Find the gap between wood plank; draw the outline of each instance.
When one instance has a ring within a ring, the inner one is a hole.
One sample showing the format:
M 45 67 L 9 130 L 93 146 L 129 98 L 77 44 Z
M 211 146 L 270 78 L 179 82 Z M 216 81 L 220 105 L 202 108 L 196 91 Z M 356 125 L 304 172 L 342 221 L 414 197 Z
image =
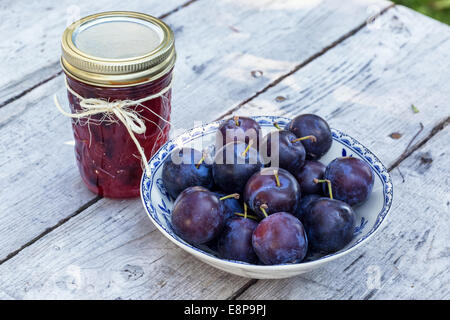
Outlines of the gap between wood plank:
M 362 29 L 367 25 L 367 20 L 354 29 L 345 34 L 315 54 L 311 56 L 293 68 L 292 70 L 276 79 L 250 97 L 238 104 L 238 105 L 216 119 L 215 121 L 220 120 L 232 114 L 243 106 L 271 88 L 275 86 L 282 81 L 296 72 L 316 59 L 320 57 L 350 37 L 354 35 Z M 394 2 L 390 5 L 379 12 L 376 16 L 372 17 L 372 21 L 376 19 L 395 6 Z
M 407 149 L 387 170 L 390 172 L 397 167 L 405 160 L 415 152 L 422 147 L 431 139 L 438 133 L 443 130 L 446 126 L 450 124 L 450 117 L 448 117 L 435 126 L 431 131 L 429 135 L 417 143 Z M 238 290 L 231 296 L 226 300 L 237 300 L 242 294 L 259 281 L 258 279 L 251 279 Z M 349 268 L 353 265 L 365 255 L 362 254 L 354 260 L 344 271 Z M 363 298 L 364 300 L 369 299 L 373 296 L 374 292 L 368 292 L 370 293 Z
M 21 98 L 30 92 L 42 85 L 57 77 L 63 73 L 63 71 L 62 70 L 54 74 L 47 78 L 32 86 L 18 94 L 6 100 L 2 103 L 0 104 L 0 108 L 1 108 Z
M 18 94 L 14 96 L 9 98 L 0 104 L 0 108 L 1 108 L 19 99 L 40 86 L 46 83 L 62 74 L 63 72 L 61 69 L 60 71 L 43 80 L 32 86 L 26 89 Z M 159 19 L 163 19 L 184 8 L 200 0 L 189 0 L 183 4 L 163 14 L 158 17 Z M 59 62 L 57 62 L 53 64 L 59 64 Z
M 34 238 L 23 245 L 18 249 L 8 254 L 4 259 L 0 260 L 0 265 L 1 265 L 11 259 L 18 254 L 23 250 L 36 242 L 54 230 L 82 212 L 103 198 L 102 196 L 97 196 L 88 202 L 83 205 L 71 214 L 63 219 L 61 219 L 58 223 L 53 226 L 48 228 L 43 232 Z
M 225 300 L 235 300 L 240 296 L 250 287 L 255 284 L 258 280 L 259 279 L 251 279 L 246 283 L 232 295 Z
M 157 18 L 162 19 L 163 19 L 176 12 L 190 5 L 199 0 L 190 0 L 179 6 L 170 11 L 166 12 L 168 13 L 163 14 Z
M 424 145 L 435 135 L 442 130 L 448 125 L 450 124 L 450 117 L 448 117 L 442 121 L 435 126 L 434 126 L 429 135 L 422 140 L 417 143 L 406 149 L 402 155 L 388 168 L 388 172 L 390 172 L 397 167 L 407 158 L 413 153 Z

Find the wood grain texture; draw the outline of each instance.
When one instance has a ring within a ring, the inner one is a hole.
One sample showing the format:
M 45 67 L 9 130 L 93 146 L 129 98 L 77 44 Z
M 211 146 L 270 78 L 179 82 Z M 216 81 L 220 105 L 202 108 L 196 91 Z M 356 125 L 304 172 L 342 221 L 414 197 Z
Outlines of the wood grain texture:
M 238 299 L 414 299 L 450 299 L 450 293 L 450 234 L 448 229 L 450 224 L 450 170 L 448 164 L 448 158 L 450 154 L 450 145 L 446 142 L 450 140 L 450 126 L 448 126 L 400 164 L 401 174 L 397 169 L 392 172 L 394 183 L 394 201 L 390 214 L 377 233 L 364 246 L 344 257 L 328 264 L 322 268 L 301 276 L 279 281 L 260 280 L 242 294 Z
M 212 6 L 206 1 L 197 1 L 168 16 L 165 20 L 174 28 L 177 49 L 179 53 L 175 73 L 173 114 L 175 129 L 172 136 L 195 124 L 195 119 L 210 120 L 216 118 L 228 107 L 253 94 L 281 74 L 288 72 L 291 67 L 351 30 L 371 16 L 372 12 L 367 10 L 369 5 L 377 2 L 364 0 L 346 8 L 337 8 L 334 1 L 316 1 L 300 7 L 296 1 L 262 2 L 257 6 L 245 0 L 240 8 L 234 1 L 221 1 Z M 49 228 L 54 228 L 76 213 L 85 204 L 96 198 L 83 187 L 76 167 L 71 144 L 72 138 L 70 121 L 58 113 L 52 103 L 52 96 L 56 91 L 63 99 L 65 91 L 62 75 L 54 78 L 0 109 L 0 148 L 4 156 L 0 164 L 0 187 L 8 192 L 2 193 L 0 204 L 0 261 L 42 235 Z M 253 78 L 250 71 L 257 67 L 263 70 L 263 77 Z M 278 29 L 269 25 L 287 20 L 285 27 Z M 388 2 L 380 1 L 379 9 L 388 6 Z M 290 61 L 272 65 L 270 61 Z M 330 11 L 336 9 L 331 18 Z M 59 36 L 53 40 L 59 43 Z
M 184 5 L 189 0 L 141 1 L 135 0 L 123 2 L 118 0 L 102 1 L 88 1 L 84 0 L 76 1 L 60 0 L 62 1 L 29 1 L 25 2 L 15 1 L 2 2 L 0 13 L 0 34 L 5 35 L 0 40 L 0 52 L 2 66 L 0 70 L 0 106 L 7 102 L 12 100 L 43 82 L 54 77 L 61 70 L 59 62 L 61 52 L 60 47 L 60 40 L 65 27 L 82 17 L 98 12 L 116 10 L 139 11 L 157 16 L 163 15 Z
M 199 1 L 176 14 L 165 19 L 175 32 L 178 57 L 176 68 L 173 99 L 174 103 L 173 117 L 174 133 L 180 133 L 200 122 L 204 123 L 214 120 L 226 110 L 233 108 L 260 90 L 341 38 L 347 36 L 377 13 L 393 4 L 387 1 L 357 0 L 346 1 L 345 7 L 335 0 L 317 1 L 297 1 L 293 0 L 281 1 L 264 0 L 260 1 L 246 0 L 242 1 L 227 0 L 214 2 L 214 6 L 207 2 Z
M 102 199 L 23 249 L 0 266 L 0 288 L 15 298 L 51 298 L 57 296 L 67 298 L 225 298 L 234 295 L 248 280 L 231 276 L 203 264 L 174 247 L 147 221 L 139 200 L 129 201 L 115 201 Z M 205 15 L 211 7 L 199 1 L 167 18 L 177 34 L 177 47 L 181 53 L 177 66 L 176 75 L 174 113 L 178 118 L 177 123 L 192 121 L 199 111 L 207 119 L 216 118 L 228 103 L 250 96 L 320 48 L 327 46 L 327 42 L 338 39 L 371 16 L 366 7 L 371 2 L 359 1 L 345 9 L 335 7 L 334 18 L 330 17 L 330 6 L 333 2 L 314 2 L 317 6 L 297 8 L 292 2 L 281 2 L 262 10 L 251 6 L 250 2 L 244 2 L 245 8 L 241 13 L 231 2 L 220 2 L 221 7 Z M 44 188 L 35 188 L 36 198 L 34 202 L 22 201 L 22 207 L 11 209 L 20 193 L 14 194 L 5 206 L 7 215 L 16 222 L 6 222 L 2 236 L 3 250 L 24 242 L 63 219 L 79 205 L 80 199 L 91 200 L 88 193 L 81 191 L 76 183 L 78 175 L 73 162 L 71 152 L 63 151 L 71 133 L 69 123 L 54 110 L 47 94 L 63 91 L 61 77 L 56 77 L 0 110 L 2 131 L 19 132 L 20 145 L 8 144 L 3 147 L 6 152 L 18 156 L 25 150 L 33 149 L 35 160 L 22 162 L 20 170 L 14 170 L 12 165 L 3 171 L 18 190 L 25 194 L 29 185 L 41 186 L 44 178 L 46 182 Z M 297 19 L 282 29 L 286 36 L 285 41 L 277 40 L 281 33 L 274 32 L 274 40 L 266 37 L 271 34 L 267 21 L 274 14 L 273 24 L 281 19 Z M 247 78 L 231 77 L 251 74 L 251 69 L 267 66 L 257 84 L 245 85 Z M 30 163 L 43 163 L 50 164 L 39 181 L 34 178 Z M 43 107 L 48 108 L 50 121 L 45 121 L 47 132 L 43 132 L 36 120 Z M 229 68 L 225 75 L 216 69 L 211 71 L 200 62 L 211 60 L 209 65 L 219 68 L 224 65 Z M 275 64 L 266 58 L 284 53 L 280 61 L 289 60 L 293 62 Z M 26 222 L 36 218 L 36 212 L 41 213 L 40 219 L 46 219 L 40 225 Z M 217 17 L 213 13 L 232 20 L 221 22 L 213 31 Z M 199 33 L 209 37 L 208 41 L 197 43 Z M 47 203 L 44 199 L 52 193 L 59 198 Z M 244 53 L 256 47 L 258 51 L 248 57 Z M 234 19 L 246 22 L 241 26 L 234 26 Z M 20 209 L 25 213 L 20 216 L 13 214 Z M 199 48 L 208 55 L 198 55 Z M 189 116 L 182 109 L 190 107 Z M 296 50 L 302 42 L 309 44 Z M 225 51 L 217 55 L 218 46 Z M 227 52 L 235 53 L 223 60 Z M 8 163 L 17 158 L 10 156 Z M 52 143 L 39 143 L 43 139 Z M 350 22 L 349 17 L 359 17 Z M 232 94 L 231 100 L 223 98 Z M 56 164 L 52 173 L 51 163 Z M 263 59 L 256 59 L 258 53 Z M 278 47 L 284 44 L 283 50 Z
M 13 297 L 10 296 L 4 292 L 0 291 L 0 300 L 13 300 Z
M 269 114 L 292 117 L 302 113 L 315 113 L 325 118 L 332 127 L 342 130 L 360 141 L 377 155 L 388 168 L 404 151 L 423 123 L 424 128 L 414 140 L 413 145 L 428 137 L 435 127 L 440 125 L 450 117 L 448 102 L 450 98 L 449 76 L 443 71 L 450 67 L 450 27 L 403 7 L 394 7 L 381 16 L 373 26 L 364 28 L 354 35 L 273 87 L 267 90 L 239 109 L 234 113 L 244 115 L 254 115 Z M 391 137 L 391 133 L 398 133 L 402 136 L 398 140 Z M 411 107 L 414 103 L 420 112 L 414 113 Z
M 158 232 L 154 228 L 144 215 L 139 201 L 116 201 L 103 199 L 99 201 L 23 250 L 11 259 L 0 266 L 0 290 L 15 298 L 51 298 L 57 296 L 64 298 L 103 298 L 108 299 L 125 298 L 225 298 L 233 295 L 248 280 L 228 275 L 199 262 L 175 247 Z M 440 227 L 435 220 L 420 219 L 408 220 L 411 205 L 422 192 L 415 189 L 414 197 L 397 200 L 399 179 L 394 170 L 396 191 L 393 212 L 402 212 L 388 219 L 401 219 L 392 223 L 388 221 L 378 235 L 370 241 L 373 251 L 355 251 L 344 263 L 342 259 L 336 262 L 340 269 L 333 265 L 304 276 L 290 280 L 258 282 L 245 291 L 241 298 L 319 298 L 323 297 L 338 298 L 357 298 L 400 297 L 408 295 L 412 297 L 448 297 L 448 289 L 438 285 L 441 280 L 445 284 L 448 271 L 448 248 L 444 244 L 449 242 L 445 235 L 446 220 Z M 338 121 L 347 125 L 350 130 L 345 130 L 363 142 L 370 141 L 371 148 L 377 154 L 381 153 L 382 160 L 387 163 L 391 163 L 407 144 L 410 130 L 397 142 L 402 144 L 389 144 L 390 140 L 383 140 L 386 131 L 408 128 L 406 119 L 399 129 L 396 118 L 384 126 L 382 121 L 374 121 L 374 113 L 359 112 L 370 110 L 367 106 L 368 101 L 372 101 L 372 105 L 379 105 L 370 99 L 350 106 L 339 119 L 339 111 L 328 117 L 333 127 L 344 128 Z M 40 108 L 51 103 L 44 93 L 60 88 L 59 79 L 54 79 L 6 107 L 7 113 L 0 112 L 0 131 L 17 122 L 18 128 L 39 130 L 40 125 L 33 122 Z M 448 130 L 433 138 L 423 148 L 426 153 L 432 151 L 433 165 L 420 176 L 412 173 L 415 167 L 423 168 L 420 164 L 400 166 L 405 179 L 412 179 L 410 183 L 404 183 L 408 190 L 412 190 L 410 186 L 425 183 L 437 188 L 433 190 L 433 196 L 449 183 L 440 185 L 433 168 L 435 162 L 444 163 L 443 155 L 435 153 L 436 148 L 426 149 L 435 140 L 448 139 Z M 421 111 L 409 119 L 409 124 L 417 130 L 418 121 L 422 121 L 427 129 L 442 120 L 446 110 L 442 107 L 436 109 L 442 114 L 437 118 L 425 105 L 415 103 Z M 368 50 L 364 45 L 374 42 L 357 40 L 360 45 L 350 45 L 352 38 L 365 34 L 363 30 L 342 44 L 346 50 L 339 51 L 338 57 L 342 59 L 351 55 L 360 69 L 365 65 L 357 59 L 359 49 L 364 58 Z M 310 94 L 319 98 L 329 84 L 323 72 L 325 64 L 322 60 L 328 54 L 341 49 L 339 45 L 304 68 L 309 68 L 320 62 L 320 67 L 307 71 L 308 79 L 318 78 L 313 83 L 320 83 L 321 78 L 325 87 Z M 53 141 L 63 142 L 70 134 L 70 125 L 55 112 L 52 119 L 60 118 L 61 122 L 55 121 L 61 127 L 56 129 L 50 121 L 46 130 L 53 130 L 53 134 L 43 135 Z M 437 212 L 448 210 L 448 200 L 446 206 L 441 206 L 432 196 L 419 201 L 418 210 L 422 209 L 433 218 L 437 220 Z M 46 170 L 57 183 L 63 176 L 67 179 L 76 179 L 77 171 L 68 161 L 64 168 L 53 167 L 53 173 L 50 166 Z M 406 91 L 406 87 L 399 87 L 398 97 L 386 99 L 391 103 L 377 112 L 388 119 L 393 110 L 391 105 L 396 105 Z M 60 143 L 40 160 L 49 163 L 72 157 L 59 158 L 64 143 Z M 402 78 L 395 82 L 381 72 L 384 68 L 370 68 L 365 76 L 380 77 L 379 82 L 388 81 L 399 86 Z M 36 156 L 43 149 L 36 140 L 31 139 L 31 134 L 37 131 L 22 130 L 25 136 L 18 136 L 20 141 L 31 140 L 29 145 L 21 145 L 21 148 L 36 146 Z M 61 218 L 68 212 L 63 210 L 74 205 L 67 195 L 63 202 L 52 207 L 49 200 L 49 211 L 59 212 Z M 177 92 L 183 101 L 196 101 L 196 95 L 192 95 L 189 86 L 185 87 L 182 81 Z M 379 269 L 381 276 L 381 289 L 367 289 L 368 275 L 377 274 Z M 434 267 L 426 269 L 426 281 L 421 281 L 419 274 L 425 267 L 426 255 L 420 252 L 431 247 L 430 256 Z M 371 41 L 385 41 L 385 45 L 393 49 L 394 55 L 403 54 L 394 41 L 385 37 L 378 38 L 374 36 Z M 431 79 L 421 82 L 420 77 L 416 77 L 409 83 L 411 92 L 420 92 L 419 88 L 426 86 Z M 404 70 L 414 68 L 413 62 L 402 64 L 406 58 L 396 62 L 399 66 L 395 73 L 411 75 Z M 444 28 L 440 29 L 430 20 L 418 22 L 416 17 L 411 23 L 418 24 L 425 23 L 424 29 L 432 27 L 441 32 L 445 32 Z M 358 83 L 365 84 L 357 76 L 346 78 L 354 90 L 359 90 Z M 206 117 L 216 116 L 219 108 L 208 108 L 201 102 Z M 352 72 L 351 68 L 347 70 L 342 67 L 336 70 L 336 81 Z M 424 41 L 429 48 L 439 48 L 444 44 L 424 37 Z M 315 103 L 320 115 L 328 116 L 327 111 L 320 100 Z M 399 8 L 397 17 L 408 30 L 413 28 L 401 20 L 404 9 Z M 216 85 L 217 101 L 223 98 L 223 87 Z M 394 262 L 402 268 L 399 276 L 390 269 Z M 417 50 L 431 54 L 433 50 L 422 51 L 417 43 L 414 49 L 409 49 L 409 56 Z M 425 97 L 425 94 L 418 94 L 422 102 L 442 101 Z M 14 155 L 11 149 L 18 148 L 9 143 L 4 150 Z M 427 221 L 433 221 L 434 228 L 422 229 Z M 59 184 L 58 189 L 46 190 L 46 194 L 65 188 L 63 184 Z M 402 225 L 411 220 L 411 227 L 406 230 L 401 229 Z M 43 226 L 58 221 L 56 217 L 51 217 Z M 383 247 L 376 241 L 385 240 L 390 246 Z M 273 113 L 268 104 L 262 113 Z M 333 276 L 341 273 L 350 274 L 348 278 Z M 202 82 L 215 81 L 211 74 Z M 269 90 L 258 96 L 258 100 L 273 91 Z M 403 115 L 407 119 L 410 111 L 408 105 Z M 274 79 L 267 79 L 260 88 L 262 88 Z M 21 175 L 11 167 L 6 167 L 18 176 Z M 412 285 L 419 289 L 408 291 L 407 288 Z M 422 70 L 421 77 L 427 76 L 426 68 Z M 23 171 L 26 172 L 29 164 L 27 159 Z M 194 79 L 187 72 L 185 80 Z M 436 59 L 441 56 L 437 53 L 429 59 Z M 37 179 L 33 178 L 34 185 L 41 185 Z M 299 91 L 293 91 L 291 98 L 297 96 Z M 422 203 L 428 203 L 432 209 L 427 209 Z M 335 60 L 331 62 L 335 69 L 338 65 Z M 254 87 L 248 89 L 248 93 L 254 93 Z M 385 93 L 389 90 L 384 89 L 375 94 Z M 18 158 L 10 156 L 8 163 Z M 347 285 L 347 281 L 352 281 L 353 286 Z M 37 217 L 30 211 L 29 217 Z M 399 238 L 400 246 L 394 246 Z M 58 160 L 50 159 L 57 154 Z M 385 63 L 391 59 L 378 60 Z M 248 108 L 241 111 L 251 113 Z M 414 159 L 415 153 L 407 161 Z M 48 176 L 42 176 L 41 179 L 48 179 Z M 412 251 L 417 247 L 418 254 Z M 194 120 L 192 115 L 186 119 Z M 17 181 L 11 177 L 11 183 Z M 382 236 L 391 236 L 386 240 Z M 418 217 L 415 210 L 413 217 Z M 399 283 L 398 288 L 392 283 Z M 25 230 L 36 227 L 32 225 Z M 404 258 L 406 266 L 401 263 Z M 43 200 L 42 196 L 35 201 Z M 374 269 L 366 269 L 372 265 Z M 279 90 L 277 85 L 273 90 Z M 22 228 L 17 222 L 17 228 Z M 423 68 L 431 67 L 426 64 Z M 59 140 L 59 133 L 63 139 Z M 424 286 L 428 291 L 424 293 Z M 17 112 L 13 107 L 18 107 Z

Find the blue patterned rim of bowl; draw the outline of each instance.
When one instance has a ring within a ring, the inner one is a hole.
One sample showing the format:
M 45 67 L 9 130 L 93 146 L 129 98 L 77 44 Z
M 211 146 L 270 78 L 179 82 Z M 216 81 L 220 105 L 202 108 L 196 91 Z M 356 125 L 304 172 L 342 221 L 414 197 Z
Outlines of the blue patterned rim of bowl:
M 219 260 L 245 265 L 264 267 L 259 265 L 253 265 L 245 262 L 221 259 L 206 248 L 200 248 L 186 242 L 175 234 L 172 229 L 165 227 L 170 225 L 170 212 L 164 200 L 171 201 L 170 197 L 162 184 L 161 178 L 155 181 L 158 188 L 162 195 L 160 202 L 156 204 L 163 213 L 164 222 L 160 221 L 153 203 L 152 204 L 151 194 L 155 174 L 174 148 L 182 146 L 202 136 L 215 133 L 222 121 L 216 121 L 205 125 L 193 128 L 176 138 L 169 141 L 160 148 L 149 161 L 150 173 L 150 177 L 144 172 L 141 181 L 141 199 L 148 215 L 152 222 L 167 233 L 170 237 L 191 249 Z M 364 236 L 343 251 L 322 256 L 314 260 L 300 263 L 305 264 L 330 258 L 344 253 L 354 248 L 374 234 L 384 220 L 391 207 L 393 196 L 393 187 L 390 175 L 385 167 L 379 159 L 369 150 L 353 138 L 340 131 L 335 129 L 331 129 L 333 139 L 340 142 L 355 153 L 368 162 L 376 174 L 380 177 L 383 187 L 384 202 L 382 210 L 378 213 L 377 218 L 371 230 Z M 276 122 L 282 127 L 286 125 L 291 119 L 283 117 L 273 116 L 257 116 L 252 118 L 256 120 L 262 127 L 273 127 L 273 123 Z M 360 226 L 356 228 L 355 234 L 360 233 L 366 222 L 363 217 Z M 347 152 L 343 148 L 341 156 L 347 156 Z M 276 266 L 294 265 L 292 264 L 281 264 Z

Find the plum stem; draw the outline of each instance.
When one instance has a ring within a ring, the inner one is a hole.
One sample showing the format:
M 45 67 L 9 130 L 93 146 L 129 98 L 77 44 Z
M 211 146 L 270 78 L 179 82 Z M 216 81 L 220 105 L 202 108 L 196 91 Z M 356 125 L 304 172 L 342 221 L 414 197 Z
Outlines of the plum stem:
M 332 190 L 331 181 L 327 179 L 320 180 L 315 178 L 313 181 L 313 182 L 317 184 L 318 183 L 327 183 L 328 187 L 328 191 L 329 193 L 330 199 L 334 199 L 333 198 Z
M 277 130 L 281 130 L 283 129 L 279 126 L 278 122 L 274 122 L 273 124 L 275 128 L 279 129 Z
M 248 215 L 236 212 L 233 214 L 246 218 L 250 218 L 255 220 L 259 220 L 258 217 L 257 217 L 253 215 Z
M 202 157 L 199 161 L 195 166 L 198 170 L 200 166 L 204 161 L 205 159 L 205 154 L 203 152 Z
M 268 217 L 267 211 L 265 211 L 269 208 L 268 207 L 266 204 L 262 204 L 260 207 L 260 209 L 263 213 L 265 217 Z
M 247 218 L 247 205 L 244 201 L 244 218 Z
M 218 199 L 221 201 L 232 198 L 237 199 L 241 198 L 239 197 L 241 196 L 237 193 L 232 193 L 234 194 L 227 195 L 220 198 Z
M 251 140 L 247 146 L 246 148 L 241 155 L 243 157 L 245 157 L 253 143 L 253 140 Z
M 278 174 L 278 170 L 274 170 L 274 175 L 276 180 L 276 184 L 278 188 L 279 187 L 281 186 Z
M 308 140 L 308 139 L 312 141 L 312 142 L 316 142 L 317 140 L 317 138 L 313 135 L 310 135 L 302 137 L 295 139 L 290 142 L 293 143 L 304 140 Z
M 233 119 L 237 127 L 238 125 L 239 127 L 239 116 L 234 116 Z

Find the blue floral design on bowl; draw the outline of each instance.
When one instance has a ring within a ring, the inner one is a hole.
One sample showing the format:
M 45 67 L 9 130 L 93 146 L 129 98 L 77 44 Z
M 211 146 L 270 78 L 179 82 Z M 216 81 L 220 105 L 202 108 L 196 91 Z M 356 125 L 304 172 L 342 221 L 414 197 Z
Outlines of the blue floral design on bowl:
M 161 172 L 162 166 L 169 156 L 171 151 L 176 147 L 191 146 L 206 148 L 214 143 L 215 133 L 221 121 L 217 121 L 191 129 L 178 137 L 169 141 L 161 147 L 149 161 L 150 174 L 143 174 L 141 181 L 141 198 L 145 209 L 150 219 L 165 236 L 180 247 L 205 262 L 227 272 L 251 278 L 284 278 L 310 271 L 328 262 L 347 254 L 362 244 L 377 231 L 389 212 L 393 197 L 393 187 L 391 178 L 386 168 L 374 154 L 355 139 L 339 130 L 332 129 L 333 145 L 331 149 L 320 161 L 327 164 L 336 157 L 345 156 L 359 157 L 370 165 L 376 177 L 372 195 L 366 203 L 355 209 L 359 223 L 355 229 L 355 235 L 353 241 L 340 251 L 323 256 L 318 256 L 301 263 L 270 266 L 254 265 L 238 261 L 225 260 L 217 257 L 213 251 L 191 245 L 174 233 L 170 218 L 173 201 L 165 189 L 161 179 Z M 278 122 L 282 127 L 289 122 L 289 118 L 273 116 L 252 117 L 259 123 L 265 133 L 274 130 L 273 123 Z

